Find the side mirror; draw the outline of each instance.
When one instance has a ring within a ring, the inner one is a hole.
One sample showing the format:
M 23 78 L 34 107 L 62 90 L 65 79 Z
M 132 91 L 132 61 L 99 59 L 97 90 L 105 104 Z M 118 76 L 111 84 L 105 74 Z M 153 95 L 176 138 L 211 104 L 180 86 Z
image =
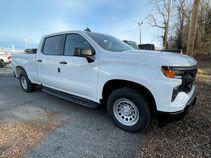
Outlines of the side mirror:
M 85 57 L 86 57 L 87 60 L 90 64 L 90 62 L 94 62 L 95 56 L 94 58 L 95 53 L 92 49 L 88 48 L 76 48 L 76 56 Z

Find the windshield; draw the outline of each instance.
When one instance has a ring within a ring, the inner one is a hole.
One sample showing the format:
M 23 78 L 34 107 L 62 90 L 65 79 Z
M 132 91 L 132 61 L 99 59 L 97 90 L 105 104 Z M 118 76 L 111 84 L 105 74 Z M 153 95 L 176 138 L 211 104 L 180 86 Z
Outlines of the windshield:
M 86 33 L 99 45 L 104 49 L 110 51 L 115 52 L 119 52 L 129 50 L 135 50 L 132 47 L 126 44 L 120 40 L 114 37 L 107 35 L 98 33 L 94 33 L 88 32 Z

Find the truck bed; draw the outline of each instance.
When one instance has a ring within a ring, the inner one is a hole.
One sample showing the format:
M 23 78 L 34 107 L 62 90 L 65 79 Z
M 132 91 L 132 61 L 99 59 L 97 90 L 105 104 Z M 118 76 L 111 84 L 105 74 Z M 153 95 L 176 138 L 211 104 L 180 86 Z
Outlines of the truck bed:
M 13 55 L 13 61 L 12 63 L 13 67 L 13 71 L 16 72 L 15 68 L 20 67 L 24 68 L 24 69 L 26 72 L 30 80 L 31 78 L 33 82 L 34 80 L 32 79 L 37 79 L 37 74 L 36 59 L 36 54 L 31 54 L 25 53 L 23 54 L 19 54 Z M 30 72 L 27 72 L 27 70 L 30 70 Z M 15 73 L 16 77 L 18 77 L 17 74 L 16 75 Z

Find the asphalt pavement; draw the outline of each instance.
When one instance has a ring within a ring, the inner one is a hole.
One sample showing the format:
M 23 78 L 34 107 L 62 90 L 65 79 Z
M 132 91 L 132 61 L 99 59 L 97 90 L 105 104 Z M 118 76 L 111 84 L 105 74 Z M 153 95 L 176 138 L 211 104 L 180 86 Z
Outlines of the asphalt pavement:
M 23 157 L 32 158 L 40 158 L 44 157 L 59 158 L 72 158 L 87 157 L 94 158 L 109 157 L 113 158 L 117 157 L 122 158 L 129 158 L 135 156 L 143 140 L 143 133 L 128 133 L 118 128 L 109 117 L 105 109 L 93 109 L 67 101 L 45 93 L 38 89 L 34 92 L 30 93 L 25 93 L 21 88 L 17 79 L 13 77 L 11 67 L 7 67 L 5 68 L 0 68 L 0 119 L 12 122 L 24 122 L 35 119 L 44 119 L 41 115 L 45 112 L 57 113 L 60 119 L 65 120 L 62 125 L 46 135 L 39 144 L 25 153 Z

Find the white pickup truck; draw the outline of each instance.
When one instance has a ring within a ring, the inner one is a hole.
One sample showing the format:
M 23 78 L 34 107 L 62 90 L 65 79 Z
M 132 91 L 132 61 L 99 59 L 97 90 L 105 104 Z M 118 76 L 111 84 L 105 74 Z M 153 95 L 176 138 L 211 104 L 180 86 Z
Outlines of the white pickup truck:
M 184 55 L 165 52 L 155 51 L 136 50 L 118 39 L 109 35 L 83 31 L 70 31 L 68 32 L 63 32 L 47 35 L 42 38 L 38 48 L 34 53 L 18 55 L 13 56 L 13 70 L 15 75 L 20 81 L 21 86 L 25 92 L 29 92 L 33 91 L 35 85 L 40 85 L 43 91 L 71 101 L 91 107 L 97 107 L 101 105 L 105 105 L 109 114 L 117 125 L 126 131 L 135 132 L 145 129 L 149 126 L 151 120 L 159 116 L 171 118 L 177 118 L 183 116 L 190 107 L 195 104 L 196 98 L 194 85 L 194 81 L 197 71 L 197 61 L 191 57 Z

